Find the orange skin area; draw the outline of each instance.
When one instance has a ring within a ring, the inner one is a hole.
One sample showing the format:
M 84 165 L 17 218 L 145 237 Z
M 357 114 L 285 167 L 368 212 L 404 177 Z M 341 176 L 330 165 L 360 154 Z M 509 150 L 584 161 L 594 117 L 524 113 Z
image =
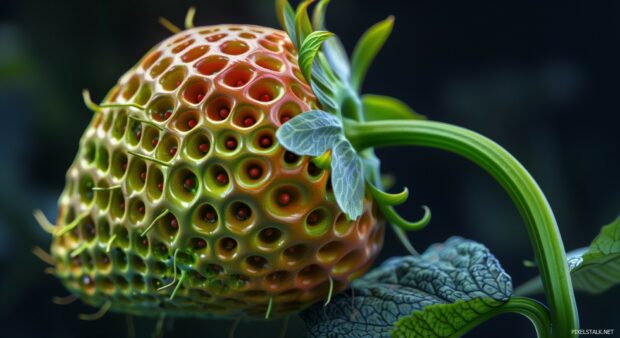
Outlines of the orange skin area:
M 268 28 L 244 25 L 219 25 L 194 28 L 174 35 L 156 46 L 133 68 L 122 77 L 103 103 L 136 104 L 146 108 L 105 108 L 95 116 L 81 139 L 80 150 L 67 175 L 67 184 L 59 202 L 58 224 L 62 227 L 79 218 L 78 227 L 53 240 L 51 251 L 57 262 L 56 274 L 70 291 L 89 304 L 97 306 L 111 300 L 112 310 L 140 315 L 166 315 L 212 317 L 264 316 L 271 298 L 273 316 L 299 311 L 328 296 L 331 279 L 334 293 L 344 290 L 350 281 L 367 272 L 382 246 L 384 227 L 370 198 L 364 201 L 364 213 L 358 220 L 348 221 L 337 205 L 331 189 L 328 170 L 322 170 L 313 165 L 308 157 L 300 157 L 286 151 L 274 138 L 277 128 L 292 117 L 318 106 L 297 65 L 297 52 L 284 32 Z M 92 187 L 110 187 L 121 186 L 110 190 L 92 191 Z M 144 237 L 140 235 L 154 222 Z

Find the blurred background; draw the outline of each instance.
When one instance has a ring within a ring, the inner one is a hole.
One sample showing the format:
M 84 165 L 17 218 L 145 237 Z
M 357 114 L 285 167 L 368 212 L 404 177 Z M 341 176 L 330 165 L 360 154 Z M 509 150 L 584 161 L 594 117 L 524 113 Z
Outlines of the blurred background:
M 394 32 L 370 69 L 363 91 L 396 96 L 430 118 L 463 126 L 487 135 L 510 150 L 531 172 L 545 192 L 555 211 L 567 250 L 589 245 L 601 226 L 610 222 L 620 211 L 620 145 L 618 97 L 620 18 L 619 1 L 549 1 L 519 0 L 484 2 L 333 0 L 327 15 L 328 28 L 340 35 L 349 52 L 366 28 L 393 13 L 396 17 Z M 78 141 L 91 116 L 80 98 L 81 88 L 89 88 L 96 101 L 150 48 L 170 34 L 156 22 L 161 14 L 181 26 L 187 7 L 197 6 L 196 24 L 241 23 L 277 26 L 272 0 L 188 1 L 85 1 L 3 0 L 0 4 L 0 330 L 2 337 L 126 337 L 125 316 L 113 313 L 96 322 L 79 321 L 77 313 L 94 311 L 78 302 L 64 307 L 52 304 L 51 297 L 67 295 L 58 281 L 42 272 L 45 266 L 29 252 L 35 244 L 48 249 L 51 238 L 36 225 L 31 210 L 41 208 L 51 220 L 55 218 L 56 201 L 64 185 L 64 175 L 77 150 Z M 434 150 L 417 148 L 395 148 L 379 151 L 385 172 L 397 176 L 396 190 L 408 185 L 413 195 L 403 213 L 411 218 L 420 217 L 422 203 L 430 206 L 434 216 L 428 228 L 409 235 L 418 250 L 457 234 L 484 243 L 496 254 L 516 285 L 536 275 L 536 269 L 523 267 L 522 261 L 533 256 L 520 216 L 500 186 L 483 171 L 460 157 Z M 577 294 L 583 328 L 620 330 L 620 314 L 616 305 L 620 298 L 620 287 L 600 296 Z M 506 314 L 477 328 L 467 337 L 534 337 L 534 331 L 525 318 Z M 233 322 L 186 319 L 177 319 L 168 337 L 226 337 Z M 282 323 L 241 323 L 235 337 L 275 337 Z M 389 231 L 380 261 L 406 252 Z M 148 338 L 156 321 L 150 319 L 136 319 L 136 336 Z M 293 320 L 286 337 L 300 337 L 303 332 L 303 323 Z

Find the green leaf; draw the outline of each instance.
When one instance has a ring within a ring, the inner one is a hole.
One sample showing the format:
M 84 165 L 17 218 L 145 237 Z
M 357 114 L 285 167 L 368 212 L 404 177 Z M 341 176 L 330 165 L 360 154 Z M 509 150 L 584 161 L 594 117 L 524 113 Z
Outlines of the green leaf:
M 353 52 L 351 63 L 352 72 L 351 77 L 351 84 L 354 89 L 359 92 L 363 80 L 370 65 L 390 34 L 393 26 L 394 18 L 391 16 L 386 19 L 370 27 L 363 35 L 358 42 Z
M 312 33 L 313 29 L 308 15 L 307 8 L 314 0 L 306 0 L 299 4 L 296 11 L 295 18 L 295 27 L 296 37 L 299 45 Z
M 325 30 L 325 14 L 328 3 L 329 5 L 329 0 L 320 0 L 318 4 L 315 7 L 313 11 L 312 20 L 312 25 L 315 31 L 316 30 Z
M 325 31 L 316 31 L 311 33 L 304 39 L 299 52 L 298 58 L 298 62 L 304 76 L 309 83 L 311 83 L 311 79 L 312 67 L 315 58 L 320 48 L 322 43 L 327 39 L 334 35 L 333 33 Z
M 458 323 L 459 318 L 468 322 L 475 319 L 476 314 L 468 310 L 475 309 L 481 317 L 486 311 L 508 300 L 512 294 L 512 284 L 510 276 L 504 271 L 497 260 L 484 245 L 454 236 L 443 243 L 432 245 L 422 255 L 391 258 L 363 277 L 353 282 L 354 295 L 341 293 L 333 297 L 329 305 L 317 304 L 302 312 L 301 316 L 308 329 L 307 338 L 330 337 L 348 338 L 375 337 L 391 337 L 391 331 L 402 332 L 415 321 L 416 330 L 427 329 L 428 335 L 419 335 L 409 330 L 406 334 L 394 336 L 415 337 L 437 337 L 448 330 L 447 323 Z M 431 307 L 428 313 L 421 313 L 431 306 L 440 304 L 445 306 Z
M 348 220 L 354 220 L 363 214 L 363 202 L 365 189 L 362 163 L 359 157 L 350 142 L 343 137 L 343 138 L 336 143 L 332 149 L 331 175 L 333 191 L 337 202 L 340 208 L 347 216 Z
M 279 142 L 288 150 L 300 155 L 319 156 L 334 146 L 343 136 L 342 123 L 336 116 L 320 110 L 312 110 L 299 115 L 288 121 L 277 130 L 276 135 Z
M 348 56 L 341 42 L 337 36 L 334 36 L 325 42 L 323 48 L 324 53 L 334 73 L 342 80 L 348 83 L 350 74 L 350 68 Z M 314 9 L 312 17 L 312 25 L 315 30 L 327 30 L 325 27 L 325 14 L 328 3 L 329 5 L 329 0 L 321 0 Z
M 611 288 L 616 285 L 620 284 L 620 216 L 612 222 L 602 228 L 600 233 L 593 241 L 590 246 L 578 249 L 567 253 L 567 260 L 570 270 L 574 290 L 585 292 L 592 294 L 599 294 Z M 528 295 L 540 293 L 544 291 L 540 276 L 539 276 L 518 287 L 516 293 L 522 295 Z
M 362 95 L 362 103 L 366 120 L 371 121 L 397 119 L 420 120 L 426 120 L 425 116 L 417 113 L 406 104 L 398 99 L 386 96 L 368 94 Z
M 276 11 L 279 22 L 282 27 L 288 34 L 290 39 L 296 48 L 299 49 L 300 45 L 297 40 L 295 32 L 295 13 L 293 9 L 287 0 L 276 0 Z

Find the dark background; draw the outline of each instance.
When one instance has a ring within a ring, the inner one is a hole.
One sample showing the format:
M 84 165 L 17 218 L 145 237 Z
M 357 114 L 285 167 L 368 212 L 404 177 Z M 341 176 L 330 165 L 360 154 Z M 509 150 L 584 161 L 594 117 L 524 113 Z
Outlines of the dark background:
M 369 72 L 363 91 L 397 96 L 431 119 L 457 124 L 483 133 L 508 148 L 531 172 L 541 185 L 556 213 L 566 247 L 571 249 L 587 245 L 602 225 L 610 222 L 620 211 L 618 75 L 620 24 L 620 1 L 548 1 L 518 0 L 491 2 L 454 1 L 334 0 L 328 11 L 328 28 L 340 35 L 349 51 L 366 28 L 391 14 L 396 14 L 395 30 Z M 80 89 L 88 88 L 97 100 L 152 46 L 170 34 L 156 22 L 160 14 L 181 25 L 188 6 L 197 5 L 196 25 L 236 22 L 277 26 L 272 1 L 120 1 L 90 2 L 84 1 L 4 0 L 0 6 L 0 337 L 126 337 L 125 316 L 111 313 L 98 322 L 81 322 L 76 314 L 93 310 L 77 303 L 63 307 L 52 304 L 51 297 L 67 295 L 58 281 L 42 272 L 45 265 L 29 253 L 33 244 L 48 248 L 50 239 L 31 218 L 33 208 L 41 208 L 53 220 L 56 200 L 64 184 L 64 174 L 77 150 L 78 140 L 91 115 L 82 104 Z M 420 204 L 428 204 L 434 213 L 431 226 L 409 236 L 418 250 L 457 234 L 485 243 L 498 257 L 517 285 L 535 275 L 536 271 L 521 264 L 533 254 L 519 214 L 499 185 L 479 168 L 457 156 L 430 149 L 400 148 L 378 151 L 385 171 L 397 175 L 397 187 L 408 185 L 413 192 L 408 207 L 400 210 L 411 218 L 420 217 Z M 620 315 L 616 305 L 620 298 L 620 287 L 600 296 L 577 294 L 583 328 L 620 330 Z M 507 314 L 477 328 L 469 336 L 534 337 L 534 332 L 525 318 Z M 226 337 L 232 322 L 178 319 L 169 337 Z M 275 337 L 281 323 L 241 323 L 236 337 Z M 406 252 L 390 233 L 380 260 Z M 138 338 L 149 336 L 155 321 L 141 318 L 136 322 Z M 304 331 L 301 322 L 293 321 L 287 337 L 297 337 Z

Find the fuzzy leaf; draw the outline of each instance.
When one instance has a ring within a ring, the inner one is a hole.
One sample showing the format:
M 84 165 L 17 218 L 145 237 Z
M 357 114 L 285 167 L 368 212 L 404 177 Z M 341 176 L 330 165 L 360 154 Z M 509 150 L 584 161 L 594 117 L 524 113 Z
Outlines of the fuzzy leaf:
M 370 27 L 363 35 L 358 42 L 353 52 L 351 63 L 352 72 L 351 77 L 351 83 L 354 89 L 358 91 L 360 90 L 362 82 L 370 65 L 390 34 L 393 26 L 394 18 L 390 16 L 390 17 Z
M 288 121 L 277 130 L 276 135 L 279 142 L 288 150 L 300 155 L 319 156 L 335 145 L 343 136 L 342 123 L 336 116 L 320 110 L 312 110 L 299 115 Z
M 311 83 L 311 77 L 312 67 L 315 58 L 323 42 L 327 39 L 334 35 L 333 33 L 325 31 L 316 31 L 309 34 L 303 41 L 300 48 L 298 58 L 298 62 L 303 74 L 306 79 L 308 83 Z
M 355 293 L 354 298 L 344 293 L 336 295 L 325 309 L 322 304 L 315 305 L 301 313 L 302 318 L 306 323 L 309 338 L 328 337 L 350 338 L 391 337 L 391 331 L 397 337 L 440 337 L 448 332 L 450 326 L 473 319 L 476 314 L 472 309 L 482 313 L 508 300 L 512 294 L 512 284 L 510 276 L 504 272 L 497 260 L 484 245 L 458 237 L 454 237 L 441 244 L 432 245 L 421 256 L 408 256 L 389 259 L 379 267 L 352 283 Z M 416 331 L 406 330 L 411 324 Z M 400 320 L 400 327 L 395 327 Z
M 295 32 L 295 13 L 293 9 L 287 0 L 276 0 L 276 11 L 280 24 L 284 30 L 288 33 L 290 39 L 293 43 L 296 48 L 299 49 L 300 45 L 297 40 Z
M 600 233 L 593 241 L 590 246 L 578 249 L 567 253 L 567 261 L 571 272 L 572 282 L 574 290 L 596 294 L 602 293 L 616 285 L 620 284 L 620 216 L 612 222 L 602 228 Z M 539 276 L 525 283 L 517 289 L 516 293 L 522 295 L 529 295 L 543 292 L 544 290 L 540 276 Z
M 367 121 L 374 121 L 396 119 L 404 119 L 423 120 L 427 117 L 417 113 L 406 104 L 398 99 L 386 96 L 366 94 L 362 96 L 362 102 L 365 116 Z
M 349 220 L 354 220 L 363 214 L 363 201 L 365 189 L 364 178 L 362 163 L 359 157 L 350 142 L 343 138 L 336 143 L 332 149 L 331 175 L 334 194 L 337 202 L 340 208 L 347 216 Z

